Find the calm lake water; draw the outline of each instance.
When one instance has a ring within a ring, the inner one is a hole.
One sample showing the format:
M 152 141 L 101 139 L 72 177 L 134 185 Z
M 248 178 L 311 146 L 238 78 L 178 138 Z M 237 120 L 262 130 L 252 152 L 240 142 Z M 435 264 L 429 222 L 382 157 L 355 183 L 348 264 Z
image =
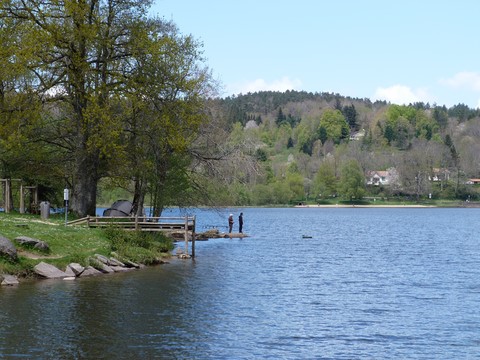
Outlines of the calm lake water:
M 226 210 L 222 213 L 196 210 L 200 232 L 216 224 L 224 232 L 228 213 L 233 212 L 237 221 L 240 210 L 244 212 L 244 231 L 251 236 L 243 239 L 216 239 L 196 244 L 196 261 L 173 260 L 170 264 L 133 272 L 69 281 L 38 281 L 11 288 L 0 287 L 0 358 L 67 359 L 409 359 L 480 359 L 480 209 L 373 209 L 355 208 L 321 209 L 247 209 Z M 173 210 L 162 215 L 177 215 Z

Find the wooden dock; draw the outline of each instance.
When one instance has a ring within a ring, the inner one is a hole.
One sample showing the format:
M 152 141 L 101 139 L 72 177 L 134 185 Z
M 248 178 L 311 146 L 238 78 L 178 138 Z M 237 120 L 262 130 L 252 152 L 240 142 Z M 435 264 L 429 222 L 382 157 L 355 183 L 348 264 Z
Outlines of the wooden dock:
M 83 218 L 70 221 L 65 224 L 68 225 L 85 225 L 89 227 L 101 228 L 110 227 L 115 227 L 128 230 L 155 232 L 166 232 L 174 230 L 181 230 L 185 232 L 185 255 L 189 255 L 188 249 L 189 233 L 191 233 L 191 243 L 192 241 L 191 257 L 195 258 L 195 216 L 191 217 L 187 216 L 183 217 L 153 217 L 139 216 L 125 217 L 103 216 L 88 216 Z

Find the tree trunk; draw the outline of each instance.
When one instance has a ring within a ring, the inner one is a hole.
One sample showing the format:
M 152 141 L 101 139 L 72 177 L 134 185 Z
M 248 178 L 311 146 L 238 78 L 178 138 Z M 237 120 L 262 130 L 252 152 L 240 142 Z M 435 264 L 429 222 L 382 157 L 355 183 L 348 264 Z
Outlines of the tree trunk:
M 77 216 L 82 217 L 89 215 L 96 216 L 96 201 L 98 178 L 97 174 L 98 172 L 98 160 L 96 155 L 82 155 L 78 160 L 74 176 L 73 189 L 71 207 L 72 210 Z
M 138 216 L 143 216 L 144 214 L 144 202 L 146 189 L 145 188 L 145 181 L 141 179 L 137 178 L 135 179 L 134 190 L 134 195 L 132 205 L 132 213 Z

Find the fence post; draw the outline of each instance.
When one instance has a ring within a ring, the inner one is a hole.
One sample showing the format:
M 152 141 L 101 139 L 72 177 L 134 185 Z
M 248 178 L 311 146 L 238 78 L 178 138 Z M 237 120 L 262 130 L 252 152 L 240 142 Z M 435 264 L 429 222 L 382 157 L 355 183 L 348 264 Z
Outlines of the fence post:
M 184 228 L 185 238 L 185 254 L 188 255 L 188 216 L 185 216 L 185 224 Z
M 192 259 L 195 258 L 195 221 L 196 219 L 195 214 L 192 219 Z

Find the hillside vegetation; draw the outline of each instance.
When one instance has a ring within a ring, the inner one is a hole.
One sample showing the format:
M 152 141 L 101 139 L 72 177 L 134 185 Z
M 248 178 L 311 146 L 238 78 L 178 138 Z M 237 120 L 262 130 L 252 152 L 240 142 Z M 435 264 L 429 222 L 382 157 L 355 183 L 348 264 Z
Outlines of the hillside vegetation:
M 281 204 L 300 202 L 322 202 L 332 198 L 344 200 L 359 200 L 364 197 L 393 197 L 418 201 L 425 198 L 444 199 L 476 200 L 479 196 L 475 185 L 468 184 L 469 179 L 480 177 L 480 112 L 462 104 L 450 107 L 418 103 L 402 106 L 376 101 L 345 97 L 337 94 L 288 91 L 283 93 L 275 92 L 261 92 L 215 100 L 212 105 L 221 113 L 229 130 L 228 144 L 234 155 L 219 171 L 222 192 L 216 196 L 226 204 L 246 205 Z M 396 181 L 388 186 L 367 186 L 368 174 L 373 171 L 383 171 L 394 169 L 397 174 Z
M 4 190 L 1 194 L 0 207 L 18 208 L 20 189 L 38 188 L 38 199 L 31 194 L 26 206 L 33 212 L 40 201 L 46 200 L 58 207 L 63 206 L 63 188 L 70 189 L 70 210 L 78 216 L 95 215 L 97 204 L 107 204 L 120 195 L 133 201 L 133 214 L 142 215 L 144 205 L 150 206 L 157 217 L 166 206 L 287 204 L 302 201 L 327 201 L 332 198 L 355 202 L 368 196 L 409 198 L 417 201 L 425 197 L 468 200 L 477 199 L 476 187 L 465 184 L 480 175 L 478 158 L 479 112 L 461 104 L 451 107 L 419 103 L 401 106 L 327 93 L 310 93 L 299 91 L 261 92 L 224 98 L 218 98 L 219 85 L 206 64 L 201 43 L 191 35 L 184 35 L 171 20 L 150 16 L 148 1 L 117 0 L 114 7 L 108 1 L 92 6 L 89 2 L 70 0 L 39 3 L 33 0 L 9 0 L 0 9 L 0 40 L 0 176 Z M 388 170 L 397 175 L 388 186 L 365 186 L 369 173 Z M 12 194 L 5 190 L 11 185 Z

